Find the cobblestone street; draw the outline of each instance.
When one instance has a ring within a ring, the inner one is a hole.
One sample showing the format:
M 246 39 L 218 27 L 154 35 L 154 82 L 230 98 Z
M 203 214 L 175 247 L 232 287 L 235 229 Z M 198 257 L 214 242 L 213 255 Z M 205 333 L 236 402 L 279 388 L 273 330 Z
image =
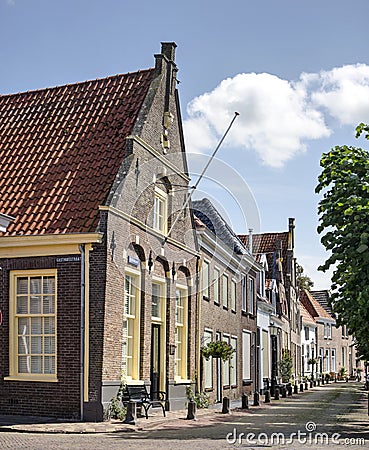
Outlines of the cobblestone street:
M 142 419 L 134 431 L 129 431 L 110 433 L 89 433 L 79 434 L 16 432 L 1 431 L 0 436 L 0 447 L 7 449 L 80 449 L 134 449 L 138 448 L 155 449 L 162 446 L 168 449 L 193 449 L 262 448 L 284 448 L 295 449 L 307 447 L 316 448 L 335 448 L 343 446 L 353 449 L 367 448 L 369 444 L 369 422 L 367 406 L 367 393 L 359 383 L 331 383 L 288 398 L 275 401 L 270 405 L 263 404 L 259 407 L 252 407 L 247 411 L 234 410 L 228 415 L 223 415 L 218 411 L 211 411 L 200 415 L 198 421 L 187 421 L 182 418 L 177 418 L 166 421 L 147 423 Z

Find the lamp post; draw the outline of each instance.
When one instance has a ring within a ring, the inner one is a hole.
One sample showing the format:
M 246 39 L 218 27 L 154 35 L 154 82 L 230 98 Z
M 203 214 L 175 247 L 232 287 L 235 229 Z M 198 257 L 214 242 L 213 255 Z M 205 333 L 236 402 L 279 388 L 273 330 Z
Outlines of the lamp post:
M 275 396 L 275 389 L 277 382 L 277 364 L 278 360 L 277 349 L 277 340 L 278 332 L 279 328 L 273 324 L 269 326 L 269 327 L 271 338 L 271 360 L 272 364 L 271 379 L 271 396 Z

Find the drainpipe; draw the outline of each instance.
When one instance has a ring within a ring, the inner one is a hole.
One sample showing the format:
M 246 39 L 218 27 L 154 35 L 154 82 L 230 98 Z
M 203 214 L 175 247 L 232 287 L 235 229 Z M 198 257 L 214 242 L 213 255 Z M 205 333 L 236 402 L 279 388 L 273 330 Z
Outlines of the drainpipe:
M 197 311 L 196 332 L 197 336 L 196 337 L 196 354 L 197 358 L 196 364 L 197 384 L 196 388 L 199 393 L 201 390 L 201 328 L 200 330 L 201 324 L 201 309 L 200 286 L 199 273 L 202 268 L 202 262 L 199 257 L 197 257 L 196 264 L 196 295 Z
M 84 364 L 85 354 L 85 244 L 79 245 L 79 249 L 81 253 L 81 303 L 80 336 L 80 346 L 81 350 L 80 361 L 80 413 L 81 421 L 85 420 L 84 419 L 84 372 L 85 368 Z

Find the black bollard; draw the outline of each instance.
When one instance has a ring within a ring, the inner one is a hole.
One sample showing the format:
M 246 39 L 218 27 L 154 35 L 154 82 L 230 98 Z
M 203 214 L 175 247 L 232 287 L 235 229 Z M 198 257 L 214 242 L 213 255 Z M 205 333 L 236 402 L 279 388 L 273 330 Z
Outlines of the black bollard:
M 281 396 L 282 398 L 286 398 L 287 396 L 287 390 L 285 386 L 282 386 L 281 391 Z
M 303 392 L 304 390 L 304 388 L 303 383 L 300 383 L 300 392 Z
M 255 391 L 254 394 L 253 401 L 253 405 L 255 406 L 259 406 L 260 404 L 260 398 L 259 393 Z
M 222 410 L 222 414 L 227 414 L 231 411 L 229 409 L 230 403 L 229 398 L 225 397 L 223 399 Z
M 298 394 L 298 385 L 296 384 L 294 384 L 294 394 Z
M 127 405 L 126 417 L 123 423 L 133 425 L 135 425 L 137 420 L 136 408 L 137 404 L 134 402 L 129 401 Z
M 315 379 L 313 382 L 313 386 L 316 387 L 317 385 L 317 383 Z
M 334 380 L 335 383 L 337 383 L 337 377 L 335 377 Z
M 310 380 L 310 388 L 313 388 L 313 382 L 314 381 Z
M 317 381 L 317 385 L 320 386 L 320 377 Z
M 349 380 L 347 376 L 346 378 L 346 382 L 350 381 Z
M 322 385 L 324 385 L 324 380 L 325 382 L 324 377 L 322 377 L 321 382 Z
M 275 391 L 274 398 L 275 400 L 279 400 L 279 393 L 280 395 L 279 387 L 275 387 Z
M 186 420 L 197 420 L 196 417 L 196 402 L 192 400 L 191 399 L 188 403 L 188 410 Z
M 290 383 L 287 387 L 287 390 L 288 396 L 292 396 L 292 386 Z
M 265 396 L 264 403 L 270 403 L 271 401 L 271 397 L 270 392 L 269 390 L 265 390 L 265 393 L 264 391 Z
M 242 409 L 249 409 L 249 399 L 247 395 L 243 394 L 241 398 L 242 402 Z
M 308 383 L 306 380 L 304 384 L 304 389 L 307 390 L 308 390 Z

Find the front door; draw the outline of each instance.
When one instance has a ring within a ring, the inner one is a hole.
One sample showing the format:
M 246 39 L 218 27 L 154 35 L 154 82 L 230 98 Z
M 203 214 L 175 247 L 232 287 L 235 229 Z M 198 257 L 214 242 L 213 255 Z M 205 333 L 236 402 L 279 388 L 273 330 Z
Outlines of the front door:
M 160 369 L 161 365 L 160 342 L 160 324 L 152 324 L 151 350 L 151 392 L 158 392 L 160 389 Z

